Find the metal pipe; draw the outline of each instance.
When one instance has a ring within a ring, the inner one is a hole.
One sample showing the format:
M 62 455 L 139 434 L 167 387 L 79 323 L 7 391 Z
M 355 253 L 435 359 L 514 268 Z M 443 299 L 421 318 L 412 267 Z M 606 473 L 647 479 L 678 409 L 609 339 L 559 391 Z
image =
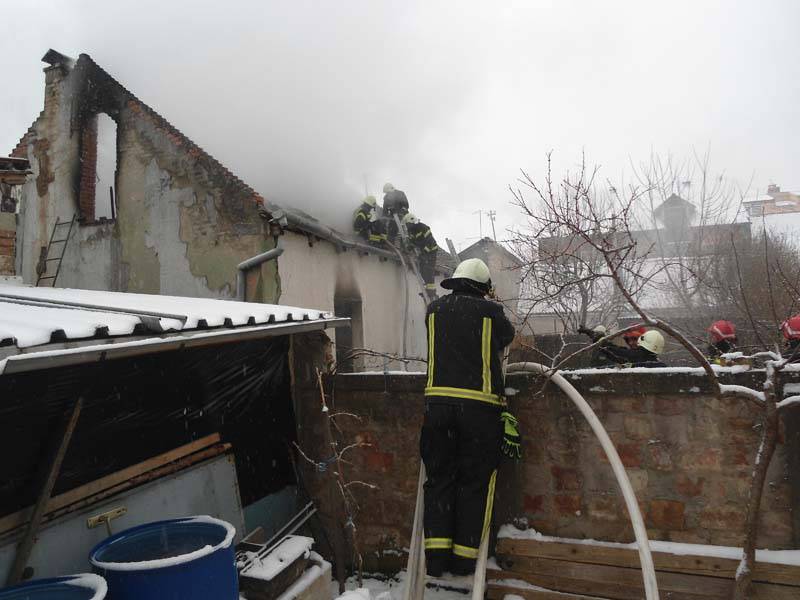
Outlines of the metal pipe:
M 247 259 L 237 265 L 237 301 L 246 301 L 246 274 L 247 270 L 260 265 L 266 262 L 276 258 L 283 254 L 284 250 L 281 246 L 279 240 L 276 240 L 276 246 L 270 250 Z
M 599 441 L 608 459 L 623 495 L 633 527 L 640 559 L 646 600 L 658 600 L 659 596 L 654 566 L 645 525 L 632 486 L 614 445 L 602 424 L 591 407 L 582 396 L 559 372 L 538 363 L 525 362 L 508 364 L 507 373 L 530 372 L 549 377 L 574 404 L 586 419 Z

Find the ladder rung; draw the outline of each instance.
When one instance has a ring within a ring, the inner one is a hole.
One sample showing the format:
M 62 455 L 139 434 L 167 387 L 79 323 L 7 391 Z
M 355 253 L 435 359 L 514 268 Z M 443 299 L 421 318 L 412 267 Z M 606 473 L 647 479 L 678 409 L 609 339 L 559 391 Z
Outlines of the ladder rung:
M 55 243 L 66 242 L 68 241 L 68 237 L 67 239 L 51 240 L 50 244 Z
M 40 281 L 50 279 L 55 279 L 55 276 L 46 276 L 44 277 L 40 277 L 38 280 Z
M 45 262 L 58 261 L 62 260 L 60 259 L 62 258 L 48 258 L 50 259 L 46 259 Z

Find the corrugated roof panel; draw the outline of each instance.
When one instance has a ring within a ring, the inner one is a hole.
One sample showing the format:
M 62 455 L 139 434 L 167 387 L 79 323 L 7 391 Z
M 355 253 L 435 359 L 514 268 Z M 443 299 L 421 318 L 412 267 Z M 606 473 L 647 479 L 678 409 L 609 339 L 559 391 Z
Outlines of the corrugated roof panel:
M 49 343 L 54 335 L 68 339 L 83 339 L 95 337 L 129 335 L 139 326 L 152 332 L 183 331 L 201 328 L 227 327 L 325 319 L 334 315 L 322 311 L 285 306 L 211 299 L 57 288 L 43 288 L 9 285 L 1 285 L 0 290 L 0 345 L 13 344 L 21 348 Z

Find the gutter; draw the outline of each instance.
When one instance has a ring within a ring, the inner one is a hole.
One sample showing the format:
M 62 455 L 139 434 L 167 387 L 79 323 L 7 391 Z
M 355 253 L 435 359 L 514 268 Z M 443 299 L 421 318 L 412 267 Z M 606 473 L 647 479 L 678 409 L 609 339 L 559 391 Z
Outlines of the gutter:
M 289 322 L 251 327 L 200 332 L 194 331 L 159 337 L 116 343 L 27 353 L 14 355 L 0 361 L 0 376 L 46 369 L 101 362 L 109 360 L 156 354 L 162 352 L 274 337 L 312 331 L 317 331 L 350 325 L 350 318 L 331 318 L 314 320 Z

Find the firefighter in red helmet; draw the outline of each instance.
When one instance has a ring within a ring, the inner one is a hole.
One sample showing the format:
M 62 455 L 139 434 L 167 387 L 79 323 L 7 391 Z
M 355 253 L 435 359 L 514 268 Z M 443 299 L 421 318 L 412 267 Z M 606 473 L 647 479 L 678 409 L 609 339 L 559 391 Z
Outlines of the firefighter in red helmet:
M 708 337 L 709 341 L 708 350 L 709 357 L 713 360 L 718 360 L 724 354 L 730 353 L 736 351 L 737 340 L 736 327 L 732 322 L 725 320 L 719 320 L 712 323 L 707 329 Z
M 630 349 L 636 349 L 639 344 L 639 340 L 644 334 L 647 330 L 644 325 L 640 325 L 638 328 L 630 330 L 626 332 L 622 335 L 623 339 Z
M 800 314 L 791 317 L 782 323 L 781 330 L 786 341 L 783 353 L 783 357 L 789 359 L 790 362 L 800 362 Z

